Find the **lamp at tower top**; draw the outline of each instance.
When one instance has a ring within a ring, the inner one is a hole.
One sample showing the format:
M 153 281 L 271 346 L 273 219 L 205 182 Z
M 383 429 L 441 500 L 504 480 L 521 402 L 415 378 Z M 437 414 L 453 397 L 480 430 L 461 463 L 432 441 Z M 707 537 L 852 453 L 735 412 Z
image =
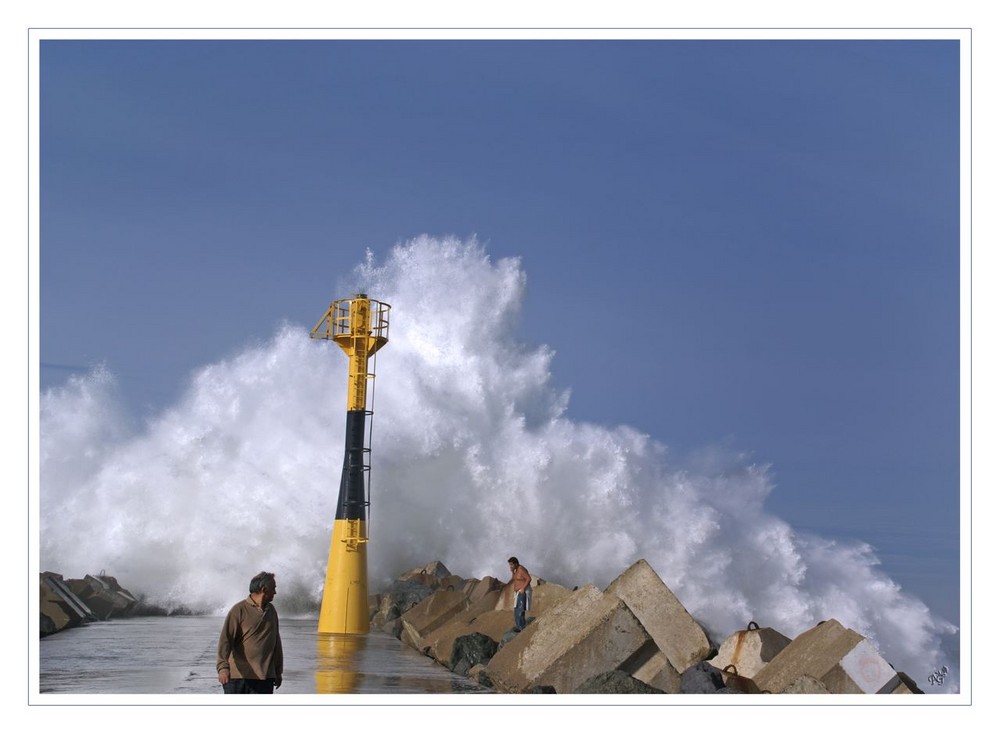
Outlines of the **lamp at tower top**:
M 348 299 L 340 299 L 332 302 L 328 310 L 310 333 L 311 338 L 324 338 L 336 341 L 350 354 L 345 344 L 350 345 L 349 339 L 367 336 L 370 340 L 369 355 L 388 342 L 389 311 L 391 307 L 387 304 L 370 298 L 364 293 L 359 293 Z
M 348 393 L 348 410 L 364 410 L 366 402 L 366 383 L 372 376 L 367 371 L 367 359 L 388 342 L 389 314 L 390 308 L 389 304 L 369 298 L 363 293 L 357 293 L 353 298 L 334 301 L 309 335 L 313 338 L 328 339 L 338 344 L 351 360 Z

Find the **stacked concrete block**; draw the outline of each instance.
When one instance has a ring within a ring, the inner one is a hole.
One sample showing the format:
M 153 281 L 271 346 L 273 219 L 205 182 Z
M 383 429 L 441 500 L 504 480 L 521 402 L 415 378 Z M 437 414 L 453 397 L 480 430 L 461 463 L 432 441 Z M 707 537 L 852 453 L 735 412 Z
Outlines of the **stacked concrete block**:
M 43 579 L 40 584 L 40 636 L 46 636 L 76 625 L 80 623 L 81 619 L 56 591 L 47 584 Z
M 633 677 L 621 670 L 613 670 L 592 677 L 579 686 L 574 692 L 578 694 L 611 694 L 615 695 L 630 694 L 660 694 L 664 692 Z
M 811 695 L 824 694 L 828 695 L 830 692 L 822 683 L 811 676 L 807 675 L 801 675 L 781 691 L 782 694 L 800 694 Z
M 893 668 L 867 639 L 861 639 L 821 681 L 828 689 L 836 693 L 862 693 L 866 694 L 891 693 L 901 686 L 900 679 Z
M 897 674 L 866 639 L 832 619 L 791 640 L 773 629 L 752 626 L 727 638 L 712 661 L 705 661 L 711 650 L 707 635 L 645 560 L 639 560 L 616 579 L 602 592 L 590 584 L 574 591 L 533 578 L 533 604 L 528 613 L 528 626 L 518 634 L 512 630 L 514 598 L 510 584 L 491 578 L 462 580 L 461 585 L 438 561 L 401 576 L 426 592 L 438 582 L 447 584 L 404 615 L 402 639 L 446 666 L 451 666 L 457 638 L 483 635 L 500 646 L 485 666 L 478 660 L 468 660 L 468 675 L 503 692 L 553 691 L 568 694 L 592 676 L 623 674 L 665 693 L 685 693 L 684 675 L 711 678 L 706 693 L 921 693 L 905 674 Z
M 415 568 L 402 574 L 382 593 L 369 597 L 369 609 L 371 626 L 399 637 L 403 623 L 397 618 L 440 589 L 457 591 L 468 596 L 470 588 L 478 588 L 479 584 L 478 580 L 467 580 L 451 574 L 441 561 L 434 561 L 423 566 Z
M 710 652 L 710 644 L 703 630 L 645 560 L 638 560 L 607 587 L 606 593 L 616 596 L 624 602 L 639 621 L 678 673 L 705 659 Z
M 752 679 L 738 674 L 734 666 L 730 665 L 720 671 L 725 688 L 742 693 L 760 693 L 759 689 Z
M 439 588 L 441 580 L 452 575 L 450 571 L 439 561 L 432 561 L 424 566 L 415 568 L 400 575 L 397 579 L 402 581 L 411 580 L 417 581 L 425 585 Z
M 650 641 L 631 658 L 621 665 L 619 669 L 637 679 L 665 693 L 678 693 L 680 689 L 681 677 L 663 652 L 656 646 L 655 642 Z
M 482 579 L 470 579 L 466 580 L 463 591 L 468 599 L 473 603 L 492 592 L 499 591 L 502 587 L 504 583 L 491 576 L 487 576 Z
M 855 631 L 844 627 L 835 618 L 824 622 L 798 636 L 771 660 L 753 679 L 762 692 L 780 693 L 793 686 L 798 679 L 808 676 L 819 682 L 831 693 L 839 694 L 862 693 L 889 693 L 897 690 L 901 682 L 893 669 L 864 637 Z
M 60 574 L 43 571 L 40 575 L 40 636 L 45 636 L 80 624 L 97 620 L 97 618 L 85 603 L 74 594 Z
M 591 676 L 617 669 L 652 639 L 623 601 L 614 595 L 606 595 L 592 585 L 587 585 L 574 592 L 537 619 L 498 651 L 486 667 L 485 673 L 497 689 L 506 692 L 522 692 L 533 686 L 552 686 L 558 693 L 570 693 Z
M 443 590 L 448 590 L 457 591 L 465 594 L 466 579 L 454 574 L 451 574 L 437 580 L 437 588 Z
M 923 694 L 924 692 L 919 688 L 914 680 L 903 671 L 897 671 L 897 674 L 900 680 L 900 685 L 895 688 L 892 692 L 894 694 Z
M 469 606 L 433 630 L 426 633 L 421 639 L 419 650 L 445 665 L 450 658 L 452 645 L 457 638 L 474 633 L 483 633 L 496 641 L 500 640 L 503 634 L 511 625 L 511 617 L 509 613 L 492 611 L 495 599 L 499 592 L 493 592 L 475 601 L 469 601 Z
M 783 649 L 792 642 L 789 638 L 769 627 L 760 628 L 751 622 L 747 630 L 742 630 L 732 635 L 723 642 L 716 657 L 708 662 L 721 670 L 733 667 L 737 675 L 748 678 L 752 678 Z
M 83 579 L 72 579 L 65 582 L 71 591 L 82 601 L 86 604 L 98 619 L 105 620 L 115 617 L 125 616 L 137 605 L 137 600 L 127 591 L 122 588 L 114 577 L 86 575 Z
M 499 644 L 512 627 L 509 613 L 489 610 L 476 615 L 470 619 L 456 618 L 446 625 L 431 633 L 422 640 L 421 652 L 433 658 L 444 666 L 450 659 L 455 641 L 461 637 L 478 633 L 489 637 Z
M 402 633 L 400 638 L 416 649 L 422 649 L 421 639 L 430 632 L 449 621 L 453 617 L 467 609 L 469 604 L 464 594 L 459 591 L 437 591 L 407 611 L 402 616 Z
M 399 618 L 404 613 L 433 594 L 434 590 L 430 587 L 412 579 L 394 581 L 390 587 L 384 593 L 377 595 L 377 605 L 370 619 L 372 627 L 385 630 L 390 633 L 400 625 Z M 370 599 L 369 606 L 370 613 L 372 610 L 372 604 Z
M 513 627 L 513 616 L 510 610 L 502 609 L 496 610 L 497 602 L 502 590 L 492 590 L 477 599 L 470 598 L 470 605 L 467 610 L 455 616 L 445 624 L 424 635 L 420 641 L 420 650 L 429 655 L 442 664 L 447 664 L 451 657 L 452 646 L 459 637 L 475 633 L 484 634 L 499 643 Z M 533 604 L 528 616 L 529 621 L 535 619 L 570 594 L 569 590 L 556 584 L 542 583 L 535 588 L 533 596 Z

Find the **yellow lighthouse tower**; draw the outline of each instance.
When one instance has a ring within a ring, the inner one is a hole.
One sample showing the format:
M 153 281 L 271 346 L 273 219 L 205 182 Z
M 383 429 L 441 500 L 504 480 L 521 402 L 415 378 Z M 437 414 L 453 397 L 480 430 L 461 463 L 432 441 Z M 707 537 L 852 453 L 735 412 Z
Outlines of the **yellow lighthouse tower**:
M 368 480 L 370 448 L 365 441 L 366 419 L 373 414 L 368 406 L 368 384 L 376 375 L 368 369 L 369 358 L 388 342 L 389 305 L 369 298 L 364 294 L 356 294 L 353 298 L 334 301 L 309 336 L 335 341 L 349 357 L 349 369 L 344 462 L 331 542 L 318 628 L 319 633 L 366 634 L 369 630 L 367 579 L 367 510 L 369 505 Z

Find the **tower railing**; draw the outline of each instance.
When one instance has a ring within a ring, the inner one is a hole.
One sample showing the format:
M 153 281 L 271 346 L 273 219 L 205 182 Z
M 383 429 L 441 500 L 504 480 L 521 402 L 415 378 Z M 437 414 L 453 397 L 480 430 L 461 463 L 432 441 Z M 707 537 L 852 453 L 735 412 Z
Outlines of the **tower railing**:
M 388 341 L 389 319 L 390 305 L 373 299 L 367 299 L 370 305 L 369 322 L 364 334 L 354 333 L 351 304 L 359 297 L 350 299 L 340 299 L 333 302 L 327 312 L 310 333 L 311 338 L 323 338 L 338 342 L 347 340 L 368 338 L 374 339 L 377 346 L 373 349 L 369 348 L 368 353 L 372 353 Z

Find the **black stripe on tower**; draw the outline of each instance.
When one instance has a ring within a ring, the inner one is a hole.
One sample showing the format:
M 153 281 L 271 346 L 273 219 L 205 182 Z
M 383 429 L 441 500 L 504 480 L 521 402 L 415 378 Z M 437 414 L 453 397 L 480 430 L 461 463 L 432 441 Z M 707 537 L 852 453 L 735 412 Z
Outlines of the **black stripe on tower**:
M 365 459 L 364 442 L 366 410 L 348 410 L 347 415 L 344 461 L 336 519 L 366 520 L 364 474 L 364 463 Z

